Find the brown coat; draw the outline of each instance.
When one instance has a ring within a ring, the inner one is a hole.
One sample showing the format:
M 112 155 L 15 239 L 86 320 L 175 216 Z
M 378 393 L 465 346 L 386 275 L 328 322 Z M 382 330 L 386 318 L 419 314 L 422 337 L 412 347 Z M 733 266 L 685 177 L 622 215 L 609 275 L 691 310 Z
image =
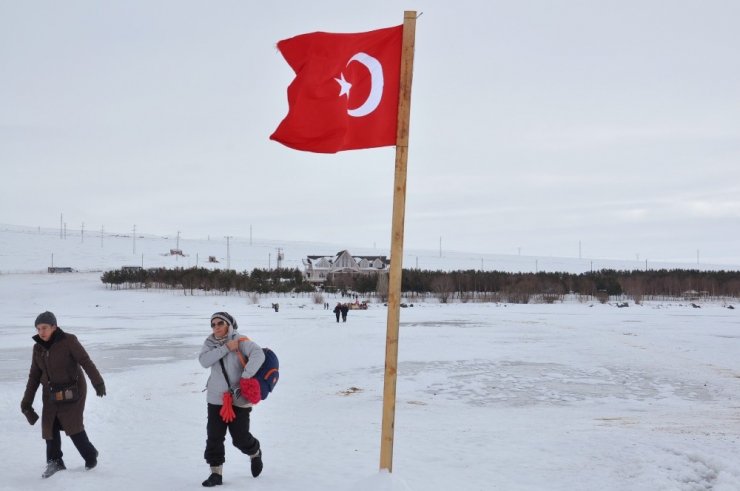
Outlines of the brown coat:
M 37 335 L 32 338 L 37 342 L 33 348 L 32 360 L 27 384 L 23 399 L 23 403 L 28 405 L 32 404 L 39 385 L 43 385 L 42 396 L 42 438 L 48 440 L 53 438 L 52 428 L 56 417 L 67 435 L 74 435 L 84 430 L 83 417 L 87 388 L 83 368 L 94 387 L 103 383 L 102 377 L 87 353 L 76 337 L 57 328 L 50 339 L 46 343 Z M 76 380 L 80 393 L 80 399 L 74 402 L 53 402 L 48 384 L 61 385 L 72 383 Z

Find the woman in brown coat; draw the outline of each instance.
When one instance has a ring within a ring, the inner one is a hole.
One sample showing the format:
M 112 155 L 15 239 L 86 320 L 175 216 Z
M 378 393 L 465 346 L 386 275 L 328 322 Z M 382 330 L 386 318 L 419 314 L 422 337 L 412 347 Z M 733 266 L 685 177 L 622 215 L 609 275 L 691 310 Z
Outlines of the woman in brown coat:
M 66 469 L 62 456 L 60 431 L 64 430 L 71 439 L 85 461 L 85 467 L 88 471 L 97 465 L 98 452 L 89 440 L 84 428 L 83 417 L 87 389 L 87 385 L 82 370 L 86 372 L 98 396 L 102 397 L 106 394 L 104 382 L 101 375 L 76 336 L 64 332 L 58 326 L 54 314 L 47 311 L 37 317 L 35 324 L 38 334 L 32 337 L 36 343 L 33 348 L 32 361 L 26 388 L 21 404 L 21 410 L 32 426 L 38 418 L 32 406 L 38 386 L 43 385 L 42 396 L 42 437 L 46 442 L 47 468 L 41 477 L 46 478 L 58 471 Z

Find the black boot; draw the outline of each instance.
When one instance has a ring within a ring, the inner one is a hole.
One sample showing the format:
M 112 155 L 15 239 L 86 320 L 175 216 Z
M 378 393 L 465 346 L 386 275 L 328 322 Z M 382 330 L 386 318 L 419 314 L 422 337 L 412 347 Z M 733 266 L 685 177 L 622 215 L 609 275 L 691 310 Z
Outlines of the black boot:
M 50 477 L 57 472 L 66 469 L 66 467 L 62 459 L 54 459 L 48 461 L 46 470 L 43 473 L 41 477 L 46 478 Z
M 73 443 L 85 461 L 85 466 L 87 471 L 97 466 L 97 458 L 99 454 L 95 447 L 91 443 L 85 431 L 70 436 Z
M 222 475 L 215 473 L 211 473 L 211 475 L 206 480 L 202 482 L 202 486 L 207 487 L 212 487 L 218 485 L 222 485 Z
M 261 448 L 254 457 L 250 457 L 251 460 L 250 464 L 251 468 L 251 472 L 254 478 L 259 476 L 263 469 L 262 453 Z
M 96 449 L 94 456 L 90 458 L 85 460 L 85 468 L 86 470 L 90 470 L 96 467 L 97 465 L 97 458 L 99 454 L 97 450 Z

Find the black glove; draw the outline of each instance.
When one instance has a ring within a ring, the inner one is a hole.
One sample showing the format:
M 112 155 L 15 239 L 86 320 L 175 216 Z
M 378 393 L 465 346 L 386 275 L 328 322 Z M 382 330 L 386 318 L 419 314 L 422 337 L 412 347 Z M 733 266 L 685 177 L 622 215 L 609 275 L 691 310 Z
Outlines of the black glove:
M 38 414 L 36 413 L 32 407 L 28 406 L 29 407 L 24 407 L 22 408 L 22 412 L 28 421 L 30 425 L 34 425 L 39 418 Z
M 102 397 L 106 395 L 105 383 L 101 383 L 96 385 L 95 384 L 94 388 L 98 397 Z

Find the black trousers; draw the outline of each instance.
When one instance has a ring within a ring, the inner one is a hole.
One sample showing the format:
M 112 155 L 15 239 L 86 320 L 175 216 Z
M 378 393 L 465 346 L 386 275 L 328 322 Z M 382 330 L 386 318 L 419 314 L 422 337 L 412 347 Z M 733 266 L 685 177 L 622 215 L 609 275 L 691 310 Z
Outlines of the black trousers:
M 208 414 L 206 447 L 204 457 L 207 463 L 212 466 L 222 465 L 225 461 L 225 449 L 224 444 L 227 428 L 231 436 L 233 445 L 243 453 L 249 455 L 254 455 L 260 448 L 260 442 L 249 432 L 251 408 L 242 408 L 233 406 L 236 417 L 231 423 L 225 423 L 220 416 L 221 405 L 208 404 Z
M 61 432 L 62 428 L 59 421 L 56 417 L 52 429 L 52 440 L 46 440 L 46 454 L 47 462 L 51 460 L 61 460 L 63 456 L 61 448 Z M 85 431 L 69 436 L 86 463 L 91 460 L 96 458 L 97 451 L 90 441 Z

